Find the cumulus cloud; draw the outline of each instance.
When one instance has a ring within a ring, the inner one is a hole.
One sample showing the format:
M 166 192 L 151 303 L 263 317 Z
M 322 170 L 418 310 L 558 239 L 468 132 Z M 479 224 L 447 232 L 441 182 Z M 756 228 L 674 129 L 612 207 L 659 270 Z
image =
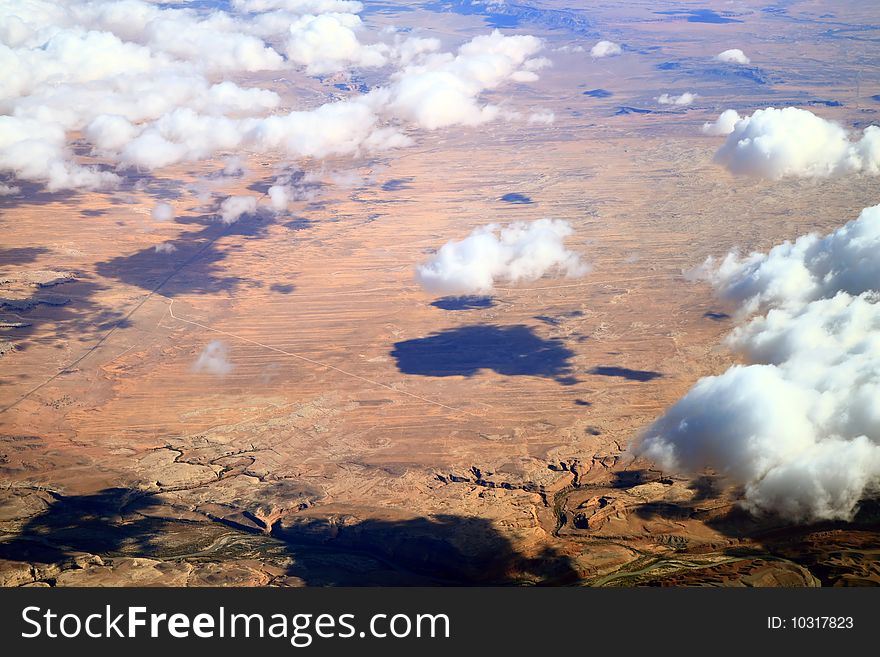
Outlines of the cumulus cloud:
M 736 124 L 741 118 L 738 112 L 732 109 L 729 109 L 722 112 L 714 122 L 707 122 L 702 125 L 702 133 L 712 136 L 725 136 L 732 133 Z
M 709 134 L 728 134 L 727 139 L 716 155 L 716 160 L 728 168 L 732 173 L 774 178 L 789 176 L 804 177 L 823 177 L 858 172 L 874 175 L 880 174 L 880 126 L 868 126 L 854 141 L 842 126 L 822 118 L 807 110 L 791 107 L 781 109 L 771 108 L 755 111 L 751 116 L 740 117 L 732 110 L 726 110 L 714 124 L 706 124 L 703 131 Z
M 210 342 L 202 351 L 193 366 L 193 371 L 197 373 L 205 373 L 220 376 L 226 375 L 231 372 L 234 366 L 229 360 L 228 349 L 224 342 L 218 340 Z
M 153 208 L 151 212 L 151 216 L 154 221 L 168 221 L 174 218 L 175 214 L 174 209 L 169 203 L 158 203 Z
M 591 48 L 590 53 L 593 58 L 600 58 L 619 55 L 622 53 L 622 49 L 620 45 L 614 42 L 606 40 L 600 40 Z
M 715 59 L 720 62 L 744 65 L 749 65 L 750 60 L 741 49 L 728 49 L 715 56 Z
M 227 9 L 170 5 L 143 0 L 67 1 L 32 0 L 26 3 L 0 2 L 0 171 L 20 179 L 45 182 L 50 189 L 112 187 L 120 178 L 106 166 L 147 170 L 244 151 L 290 158 L 350 155 L 401 147 L 412 143 L 411 128 L 435 129 L 455 125 L 473 125 L 516 114 L 481 101 L 481 94 L 506 82 L 532 82 L 548 60 L 534 56 L 543 46 L 539 39 L 525 35 L 505 36 L 497 31 L 463 44 L 456 52 L 441 52 L 437 39 L 380 30 L 371 35 L 358 15 L 363 4 L 344 0 L 237 0 Z M 249 72 L 296 69 L 315 75 L 391 65 L 389 80 L 367 92 L 307 109 L 280 110 L 281 96 L 269 89 L 244 87 L 231 80 Z M 103 167 L 85 165 L 82 153 L 73 154 L 70 141 L 84 137 Z
M 677 96 L 673 96 L 666 93 L 663 94 L 656 99 L 659 104 L 664 105 L 684 106 L 692 104 L 698 96 L 696 93 L 686 92 Z
M 222 222 L 226 224 L 231 224 L 239 220 L 242 216 L 256 212 L 257 208 L 257 198 L 252 196 L 228 196 L 220 205 L 219 212 L 219 216 Z
M 496 224 L 478 228 L 463 240 L 452 240 L 443 245 L 429 261 L 417 267 L 416 280 L 429 292 L 441 294 L 462 295 L 491 293 L 497 283 L 514 284 L 536 280 L 548 273 L 555 271 L 571 277 L 584 276 L 590 268 L 581 261 L 579 255 L 565 248 L 563 240 L 574 232 L 571 226 L 564 220 L 541 219 L 529 223 L 519 222 L 504 227 Z
M 175 252 L 177 249 L 175 245 L 169 242 L 166 242 L 155 245 L 154 250 L 156 253 L 165 254 L 169 254 Z
M 297 19 L 289 27 L 290 37 L 288 41 L 286 52 L 290 60 L 305 66 L 309 74 L 324 74 L 339 71 L 351 66 L 366 67 L 380 67 L 386 63 L 389 49 L 385 44 L 364 45 L 360 42 L 356 33 L 362 29 L 362 21 L 358 15 L 347 13 L 328 13 L 317 15 L 306 15 Z
M 499 106 L 479 103 L 479 96 L 483 91 L 495 88 L 507 80 L 515 80 L 519 73 L 533 74 L 547 61 L 531 57 L 543 48 L 542 40 L 529 35 L 505 36 L 496 29 L 492 34 L 479 36 L 461 46 L 455 56 L 448 53 L 431 53 L 418 62 L 407 66 L 394 76 L 394 81 L 388 88 L 377 90 L 370 95 L 370 100 L 385 107 L 396 117 L 411 121 L 428 130 L 455 125 L 477 125 L 500 117 Z
M 723 297 L 738 302 L 745 311 L 767 311 L 733 330 L 725 342 L 751 364 L 735 366 L 721 375 L 702 379 L 643 434 L 635 451 L 671 470 L 697 472 L 708 466 L 744 488 L 746 506 L 755 512 L 772 511 L 792 520 L 851 519 L 862 499 L 880 492 L 880 321 L 880 206 L 865 209 L 857 218 L 827 236 L 807 235 L 763 253 L 754 253 L 744 258 L 732 253 L 720 263 L 709 261 L 703 271 Z
M 96 189 L 114 187 L 120 179 L 113 173 L 94 167 L 82 166 L 74 162 L 67 144 L 64 130 L 61 126 L 36 120 L 11 116 L 0 116 L 0 171 L 12 172 L 17 179 L 31 181 L 45 181 L 47 189 L 51 191 L 67 188 L 77 188 Z

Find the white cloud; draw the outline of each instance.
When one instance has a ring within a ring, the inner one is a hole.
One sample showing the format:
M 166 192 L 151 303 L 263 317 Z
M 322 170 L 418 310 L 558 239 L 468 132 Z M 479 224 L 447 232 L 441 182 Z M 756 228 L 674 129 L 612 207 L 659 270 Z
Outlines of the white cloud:
M 707 122 L 702 125 L 702 133 L 712 136 L 725 136 L 732 133 L 736 124 L 741 118 L 738 112 L 732 109 L 729 109 L 722 112 L 714 122 Z
M 772 178 L 789 176 L 804 177 L 822 177 L 858 172 L 874 175 L 880 174 L 880 127 L 868 126 L 857 141 L 852 141 L 847 131 L 837 123 L 823 119 L 807 110 L 791 107 L 781 109 L 771 108 L 755 111 L 751 116 L 739 117 L 730 109 L 720 116 L 715 125 L 724 124 L 716 130 L 708 130 L 709 134 L 723 134 L 730 127 L 727 139 L 716 155 L 716 159 L 733 173 Z
M 19 180 L 45 181 L 47 189 L 51 191 L 68 188 L 80 188 L 95 189 L 112 187 L 118 183 L 118 177 L 111 172 L 102 171 L 95 167 L 80 166 L 74 162 L 68 148 L 64 129 L 59 125 L 11 116 L 0 116 L 0 171 L 12 172 Z
M 169 242 L 166 242 L 155 245 L 154 249 L 155 253 L 168 254 L 175 252 L 177 249 L 175 245 Z
M 756 512 L 773 511 L 794 521 L 851 518 L 860 500 L 880 491 L 880 318 L 880 206 L 865 209 L 858 218 L 826 236 L 808 235 L 778 246 L 766 254 L 755 253 L 743 259 L 732 253 L 719 264 L 709 261 L 704 272 L 723 297 L 740 303 L 744 313 L 764 308 L 767 312 L 736 328 L 726 339 L 728 345 L 752 364 L 734 367 L 719 376 L 704 378 L 644 433 L 636 451 L 669 469 L 697 472 L 708 466 L 744 488 L 746 506 Z
M 483 91 L 495 88 L 507 80 L 515 80 L 518 73 L 530 73 L 529 80 L 533 78 L 534 70 L 541 67 L 542 62 L 535 63 L 531 58 L 544 46 L 539 38 L 527 35 L 505 36 L 496 29 L 492 34 L 479 36 L 461 46 L 456 56 L 446 53 L 430 53 L 418 63 L 407 66 L 396 75 L 393 84 L 386 89 L 380 89 L 371 95 L 372 100 L 385 106 L 396 117 L 411 121 L 428 130 L 455 125 L 476 125 L 498 118 L 501 112 L 496 105 L 480 105 L 479 96 Z
M 219 210 L 219 215 L 222 222 L 226 224 L 231 224 L 239 220 L 242 216 L 256 212 L 257 208 L 257 198 L 252 196 L 228 196 L 221 204 Z
M 672 96 L 667 93 L 663 94 L 656 99 L 659 104 L 666 105 L 684 106 L 692 104 L 698 96 L 697 94 L 689 92 L 685 92 L 677 96 Z
M 606 40 L 600 40 L 591 48 L 590 53 L 593 58 L 601 58 L 618 55 L 622 54 L 622 49 L 620 45 L 614 42 Z
M 750 58 L 746 56 L 741 49 L 728 49 L 715 56 L 715 59 L 720 62 L 747 65 L 750 63 Z
M 306 66 L 306 71 L 311 75 L 331 73 L 345 69 L 351 66 L 366 67 L 380 67 L 386 63 L 389 49 L 385 44 L 364 45 L 358 39 L 356 32 L 362 29 L 361 18 L 355 14 L 345 13 L 329 13 L 318 15 L 306 15 L 297 19 L 289 27 L 290 37 L 287 44 L 286 53 L 291 61 Z
M 225 344 L 221 341 L 212 341 L 203 349 L 192 368 L 194 372 L 222 376 L 230 373 L 234 367 L 229 359 L 228 350 Z
M 356 0 L 232 0 L 231 4 L 236 11 L 258 13 L 276 10 L 283 10 L 300 14 L 319 14 L 332 12 L 337 13 L 345 12 L 359 14 L 363 8 L 363 4 Z
M 571 277 L 582 276 L 589 272 L 589 267 L 581 261 L 577 254 L 565 248 L 564 239 L 573 233 L 571 226 L 563 220 L 540 219 L 529 223 L 519 222 L 504 227 L 494 224 L 478 228 L 463 240 L 446 242 L 429 261 L 417 267 L 416 280 L 431 293 L 462 295 L 491 293 L 498 282 L 512 284 L 533 281 L 552 271 L 557 271 Z
M 534 112 L 529 115 L 527 121 L 531 124 L 541 124 L 548 125 L 555 122 L 555 114 L 551 111 L 537 111 L 539 112 Z
M 439 51 L 439 40 L 379 30 L 371 36 L 357 14 L 363 5 L 342 0 L 237 0 L 230 11 L 169 6 L 143 0 L 108 0 L 104 2 L 31 0 L 27 3 L 0 2 L 0 116 L 0 170 L 21 179 L 46 182 L 51 189 L 109 187 L 119 181 L 116 173 L 85 165 L 69 148 L 71 139 L 81 136 L 93 146 L 92 155 L 123 170 L 129 167 L 147 170 L 234 153 L 324 158 L 397 148 L 412 144 L 411 128 L 434 129 L 456 125 L 473 125 L 518 114 L 481 101 L 481 94 L 506 82 L 531 82 L 549 61 L 533 56 L 543 47 L 540 40 L 527 35 L 505 36 L 497 31 L 463 44 L 456 53 Z M 368 92 L 305 110 L 279 111 L 281 97 L 269 89 L 243 87 L 229 79 L 254 71 L 304 68 L 307 73 L 343 72 L 352 67 L 388 65 L 395 67 L 387 82 Z M 284 48 L 287 60 L 274 48 Z M 380 40 L 392 33 L 389 43 Z
M 174 218 L 175 214 L 174 208 L 169 203 L 158 203 L 153 208 L 151 212 L 151 216 L 154 221 L 169 221 Z

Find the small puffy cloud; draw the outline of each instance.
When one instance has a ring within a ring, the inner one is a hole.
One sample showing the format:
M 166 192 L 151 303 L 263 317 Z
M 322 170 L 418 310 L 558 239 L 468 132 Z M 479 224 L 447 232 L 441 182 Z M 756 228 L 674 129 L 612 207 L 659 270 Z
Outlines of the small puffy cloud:
M 242 159 L 236 156 L 230 156 L 224 160 L 224 166 L 221 172 L 223 176 L 234 177 L 242 176 L 246 171 Z
M 529 115 L 527 121 L 531 124 L 541 124 L 548 125 L 554 123 L 555 119 L 555 114 L 551 111 L 537 111 L 539 112 L 534 112 Z
M 600 58 L 619 55 L 622 54 L 622 49 L 620 45 L 614 42 L 606 40 L 600 40 L 591 48 L 590 53 L 593 58 Z
M 155 205 L 152 209 L 151 216 L 154 221 L 169 221 L 174 218 L 175 214 L 174 208 L 170 204 L 162 202 Z
M 12 186 L 4 183 L 0 183 L 0 196 L 8 196 L 17 194 L 21 191 L 20 187 L 16 186 Z
M 586 275 L 590 267 L 581 261 L 579 255 L 565 248 L 564 239 L 573 233 L 571 226 L 563 220 L 540 219 L 529 223 L 519 222 L 504 227 L 496 224 L 478 228 L 463 240 L 452 240 L 443 245 L 431 259 L 416 269 L 416 280 L 431 293 L 457 295 L 490 294 L 497 283 L 513 284 L 537 280 L 552 270 L 571 277 Z
M 770 178 L 794 177 L 823 177 L 858 172 L 874 175 L 880 174 L 880 126 L 868 126 L 857 140 L 851 140 L 847 131 L 837 123 L 823 119 L 807 110 L 791 107 L 781 109 L 771 108 L 755 111 L 751 116 L 741 117 L 729 109 L 713 124 L 709 124 L 708 134 L 728 134 L 727 139 L 716 155 L 716 159 L 733 173 Z
M 193 371 L 197 373 L 204 373 L 221 376 L 231 373 L 234 366 L 229 360 L 228 349 L 224 342 L 217 340 L 209 343 L 200 354 L 193 366 Z
M 728 49 L 715 56 L 715 59 L 720 62 L 747 65 L 750 63 L 750 58 L 746 56 L 741 49 Z
M 257 198 L 252 196 L 229 196 L 220 204 L 219 215 L 222 222 L 226 224 L 231 224 L 239 220 L 242 216 L 256 212 L 257 208 Z
M 756 513 L 773 512 L 793 521 L 852 519 L 860 501 L 880 491 L 880 299 L 880 206 L 865 209 L 859 217 L 826 236 L 809 235 L 744 258 L 732 253 L 719 263 L 709 261 L 703 271 L 722 297 L 740 304 L 742 312 L 767 311 L 734 329 L 725 343 L 748 361 L 720 375 L 702 379 L 643 434 L 634 451 L 653 460 L 666 469 L 697 472 L 708 466 L 744 489 L 744 505 Z
M 282 185 L 276 184 L 269 187 L 267 191 L 272 209 L 278 212 L 286 211 L 291 200 L 291 191 L 289 187 Z
M 714 122 L 705 122 L 702 127 L 702 132 L 707 135 L 714 136 L 725 136 L 732 133 L 736 124 L 741 118 L 738 112 L 732 109 L 729 109 L 722 112 Z
M 156 253 L 165 254 L 169 254 L 175 252 L 177 249 L 175 245 L 169 242 L 166 242 L 155 245 L 154 250 Z
M 656 99 L 659 104 L 664 105 L 684 106 L 692 104 L 698 96 L 696 93 L 686 92 L 676 96 L 665 93 L 660 96 Z

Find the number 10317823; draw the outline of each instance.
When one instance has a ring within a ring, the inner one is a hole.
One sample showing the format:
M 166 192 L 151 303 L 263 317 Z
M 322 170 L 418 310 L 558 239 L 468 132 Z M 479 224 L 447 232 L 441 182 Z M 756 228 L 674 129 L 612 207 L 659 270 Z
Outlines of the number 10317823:
M 769 616 L 767 619 L 767 625 L 768 629 L 826 629 L 830 630 L 839 629 L 852 629 L 854 626 L 854 619 L 850 616 L 794 616 L 785 618 L 777 616 Z

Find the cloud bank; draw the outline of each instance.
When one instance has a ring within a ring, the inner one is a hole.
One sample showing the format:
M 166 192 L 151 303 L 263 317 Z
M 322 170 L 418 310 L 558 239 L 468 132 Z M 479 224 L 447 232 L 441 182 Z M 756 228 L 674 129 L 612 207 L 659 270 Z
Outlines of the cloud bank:
M 508 82 L 532 82 L 548 60 L 536 56 L 543 42 L 529 35 L 506 36 L 497 31 L 477 37 L 452 52 L 442 52 L 438 39 L 367 28 L 360 17 L 361 3 L 342 0 L 234 0 L 228 10 L 160 4 L 144 0 L 68 1 L 31 0 L 25 3 L 0 1 L 0 171 L 16 178 L 43 183 L 51 190 L 113 188 L 128 168 L 147 170 L 234 153 L 272 154 L 282 158 L 321 158 L 397 148 L 410 144 L 414 127 L 429 130 L 458 125 L 470 126 L 515 115 L 480 99 L 483 93 Z M 297 71 L 310 75 L 344 75 L 362 68 L 380 68 L 387 81 L 364 93 L 347 95 L 306 109 L 282 109 L 282 98 L 272 89 L 244 86 L 237 81 L 256 71 Z M 72 142 L 84 139 L 96 163 L 73 153 Z
M 861 500 L 880 493 L 880 344 L 880 205 L 863 210 L 860 216 L 827 236 L 810 234 L 748 257 L 730 254 L 719 263 L 709 261 L 703 271 L 722 297 L 739 303 L 744 312 L 767 311 L 735 329 L 725 342 L 751 364 L 733 367 L 721 375 L 702 379 L 643 434 L 635 450 L 669 470 L 697 472 L 708 466 L 744 488 L 744 504 L 755 513 L 771 511 L 793 521 L 852 518 Z
M 423 288 L 432 293 L 451 295 L 489 294 L 493 291 L 497 283 L 513 284 L 537 280 L 549 272 L 558 272 L 570 277 L 584 276 L 590 270 L 589 266 L 582 262 L 579 255 L 565 248 L 563 240 L 574 232 L 571 226 L 564 220 L 541 219 L 529 223 L 521 222 L 511 224 L 505 227 L 495 224 L 474 229 L 470 235 L 462 240 L 452 240 L 443 245 L 429 261 L 417 267 L 416 279 Z
M 880 126 L 869 126 L 854 140 L 840 124 L 822 118 L 807 110 L 791 107 L 781 109 L 771 108 L 755 111 L 751 116 L 741 117 L 733 110 L 726 110 L 714 124 L 706 124 L 703 129 L 707 134 L 728 135 L 725 142 L 716 154 L 716 161 L 728 168 L 732 173 L 776 179 L 789 176 L 818 178 L 851 173 L 880 174 Z

